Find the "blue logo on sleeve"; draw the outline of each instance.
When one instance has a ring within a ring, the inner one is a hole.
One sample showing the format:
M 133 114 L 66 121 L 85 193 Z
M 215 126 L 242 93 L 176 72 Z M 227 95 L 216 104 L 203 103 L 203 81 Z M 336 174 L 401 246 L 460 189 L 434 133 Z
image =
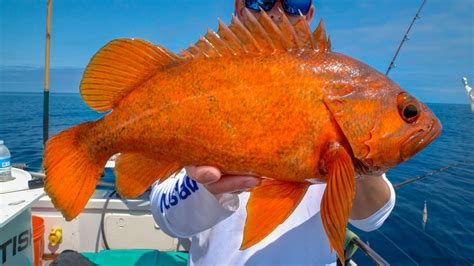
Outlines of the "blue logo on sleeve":
M 184 200 L 190 196 L 190 195 L 198 190 L 198 186 L 197 182 L 191 179 L 190 177 L 186 175 L 182 183 L 177 182 L 173 190 L 167 193 L 162 193 L 160 200 L 160 210 L 163 214 L 164 209 L 168 209 L 172 206 L 174 206 L 178 204 L 180 200 Z

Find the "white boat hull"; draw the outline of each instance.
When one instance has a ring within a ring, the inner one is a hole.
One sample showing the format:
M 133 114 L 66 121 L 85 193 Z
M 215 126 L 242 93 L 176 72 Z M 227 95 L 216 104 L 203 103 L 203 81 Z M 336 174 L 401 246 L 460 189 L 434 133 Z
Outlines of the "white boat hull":
M 106 248 L 101 231 L 101 219 L 105 204 L 108 191 L 97 190 L 94 197 L 90 199 L 83 212 L 77 217 L 71 221 L 66 221 L 61 214 L 54 207 L 49 197 L 45 196 L 38 201 L 32 208 L 32 214 L 43 217 L 45 221 L 45 232 L 44 237 L 45 241 L 44 254 L 59 254 L 64 250 L 71 249 L 80 252 L 98 252 Z M 104 217 L 104 229 L 105 237 L 110 249 L 157 249 L 161 251 L 170 251 L 185 250 L 180 244 L 180 240 L 166 235 L 155 223 L 150 211 L 148 197 L 144 196 L 142 199 L 124 200 L 113 197 L 109 202 Z M 50 231 L 56 227 L 62 227 L 62 240 L 58 245 L 53 246 L 49 243 L 48 238 Z

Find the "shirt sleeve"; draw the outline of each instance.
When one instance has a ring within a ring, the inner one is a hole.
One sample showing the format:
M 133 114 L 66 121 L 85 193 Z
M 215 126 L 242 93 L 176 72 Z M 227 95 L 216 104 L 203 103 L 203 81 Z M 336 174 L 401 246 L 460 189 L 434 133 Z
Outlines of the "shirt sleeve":
M 190 178 L 183 171 L 174 178 L 169 178 L 160 184 L 154 183 L 150 197 L 150 208 L 155 221 L 160 228 L 166 233 L 174 237 L 187 238 L 212 227 L 216 224 L 230 216 L 239 206 L 239 200 L 237 195 L 229 194 L 224 194 L 217 198 L 212 194 L 203 186 Z
M 367 232 L 375 230 L 382 226 L 384 222 L 388 217 L 392 211 L 395 205 L 396 197 L 394 189 L 390 181 L 387 179 L 385 173 L 382 177 L 389 187 L 390 191 L 390 197 L 387 203 L 380 209 L 370 216 L 364 219 L 360 220 L 355 220 L 349 219 L 349 222 L 354 226 L 359 229 Z

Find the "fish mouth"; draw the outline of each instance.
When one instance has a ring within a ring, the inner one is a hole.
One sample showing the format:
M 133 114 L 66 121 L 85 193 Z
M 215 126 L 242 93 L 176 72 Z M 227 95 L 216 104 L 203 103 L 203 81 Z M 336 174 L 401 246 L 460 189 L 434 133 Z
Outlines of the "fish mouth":
M 420 151 L 433 141 L 437 137 L 438 137 L 440 133 L 442 128 L 440 123 L 438 119 L 433 119 L 430 123 L 427 129 L 421 129 L 404 141 L 401 146 L 401 158 L 405 161 Z

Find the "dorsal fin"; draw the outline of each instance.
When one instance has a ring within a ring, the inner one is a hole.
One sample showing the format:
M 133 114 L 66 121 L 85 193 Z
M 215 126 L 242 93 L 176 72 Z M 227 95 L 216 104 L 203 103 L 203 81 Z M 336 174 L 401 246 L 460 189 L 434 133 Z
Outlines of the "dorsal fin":
M 291 49 L 292 46 L 290 41 L 285 37 L 282 31 L 272 20 L 268 15 L 266 12 L 262 12 L 259 17 L 258 20 L 262 26 L 263 28 L 268 34 L 275 45 L 277 49 L 286 50 Z
M 195 44 L 191 44 L 188 48 L 187 51 L 193 55 L 193 57 L 200 57 L 205 56 L 203 57 L 208 57 L 207 53 L 201 49 L 196 45 Z
M 222 40 L 226 42 L 228 46 L 232 48 L 237 54 L 240 53 L 247 53 L 247 51 L 244 46 L 240 43 L 240 41 L 235 35 L 227 26 L 226 24 L 219 19 L 218 22 L 218 33 Z
M 161 50 L 163 56 L 165 56 L 165 60 L 175 61 L 179 61 L 181 58 L 177 55 L 161 45 L 157 44 L 156 47 Z
M 280 16 L 282 19 L 279 25 L 280 28 L 285 37 L 290 43 L 292 49 L 301 49 L 299 48 L 303 46 L 299 40 L 294 27 L 293 26 L 284 12 L 280 9 L 278 9 L 280 14 Z
M 216 32 L 215 33 L 212 29 L 208 28 L 208 30 L 205 36 L 205 37 L 215 48 L 221 55 L 235 55 L 235 53 L 232 48 L 227 45 Z
M 229 24 L 229 29 L 231 30 L 240 41 L 243 46 L 245 47 L 247 51 L 257 53 L 261 52 L 263 50 L 260 45 L 257 41 L 254 36 L 242 23 L 239 18 L 238 18 L 234 15 L 232 15 L 232 20 L 230 26 Z
M 180 56 L 181 56 L 185 59 L 193 59 L 194 57 L 194 55 L 188 51 L 183 49 L 180 49 Z
M 284 12 L 279 10 L 282 19 L 277 26 L 263 9 L 258 19 L 252 13 L 245 9 L 244 13 L 243 22 L 234 15 L 228 28 L 220 19 L 218 33 L 209 29 L 205 36 L 201 36 L 196 44 L 191 44 L 186 50 L 182 50 L 179 56 L 159 45 L 154 45 L 144 40 L 136 39 L 119 39 L 111 41 L 97 52 L 87 66 L 82 79 L 80 87 L 81 94 L 85 102 L 93 109 L 100 112 L 110 110 L 133 89 L 148 79 L 158 71 L 170 65 L 200 57 L 211 58 L 244 54 L 271 54 L 276 51 L 315 50 L 322 52 L 330 51 L 331 41 L 327 36 L 322 19 L 316 29 L 312 34 L 305 16 L 301 16 L 293 26 Z
M 307 20 L 305 16 L 301 15 L 298 19 L 294 25 L 297 36 L 302 46 L 301 48 L 306 49 L 315 49 L 314 43 L 311 31 Z
M 156 71 L 181 60 L 178 56 L 163 47 L 154 45 L 144 40 L 136 39 L 117 39 L 110 42 L 100 49 L 92 58 L 86 68 L 81 81 L 80 90 L 82 97 L 87 104 L 93 109 L 100 112 L 110 110 L 124 97 L 137 86 L 141 84 L 152 76 Z
M 331 45 L 330 41 L 331 40 L 326 38 L 326 33 L 325 28 L 324 21 L 321 19 L 316 29 L 313 34 L 313 37 L 316 43 L 317 48 L 316 49 L 323 51 L 329 50 Z
M 204 55 L 207 58 L 211 58 L 225 56 L 247 54 L 271 54 L 277 51 L 283 52 L 288 51 L 315 50 L 319 52 L 325 52 L 330 51 L 331 46 L 330 39 L 326 34 L 323 21 L 321 20 L 316 30 L 312 33 L 308 22 L 305 16 L 301 15 L 293 25 L 283 11 L 279 10 L 281 19 L 277 25 L 264 10 L 261 10 L 258 20 L 250 10 L 244 9 L 242 18 L 240 19 L 232 14 L 232 21 L 228 27 L 219 19 L 219 28 L 217 33 L 209 29 L 204 37 L 200 37 L 197 43 L 190 46 L 187 51 L 195 57 Z
M 272 40 L 267 32 L 256 18 L 256 17 L 252 15 L 250 11 L 246 8 L 244 8 L 243 15 L 244 13 L 244 18 L 242 22 L 252 35 L 254 37 L 258 44 L 262 46 L 262 49 L 270 51 L 276 50 Z
M 201 35 L 197 43 L 196 42 L 196 46 L 206 53 L 209 57 L 216 57 L 221 56 L 221 55 L 217 49 L 205 38 L 202 36 Z

